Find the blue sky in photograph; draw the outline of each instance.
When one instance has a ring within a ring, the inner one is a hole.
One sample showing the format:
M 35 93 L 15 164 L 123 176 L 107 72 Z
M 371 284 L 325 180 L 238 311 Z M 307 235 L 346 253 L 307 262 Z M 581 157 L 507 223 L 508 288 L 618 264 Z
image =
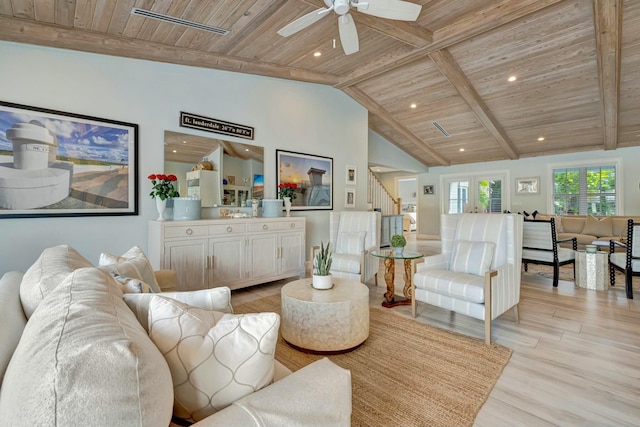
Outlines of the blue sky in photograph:
M 326 172 L 322 177 L 322 185 L 331 185 L 331 177 L 332 173 L 331 168 L 331 162 L 325 159 L 311 158 L 303 156 L 299 156 L 286 154 L 280 154 L 280 167 L 279 174 L 281 183 L 285 183 L 290 182 L 298 184 L 305 182 L 309 182 L 309 177 L 307 172 L 310 168 L 314 168 L 322 170 Z
M 6 131 L 17 123 L 28 123 L 33 120 L 37 121 L 50 131 L 53 136 L 57 138 L 59 144 L 58 155 L 74 159 L 93 160 L 114 163 L 119 163 L 129 164 L 129 129 L 121 128 L 116 125 L 106 126 L 85 119 L 70 120 L 62 119 L 58 116 L 53 116 L 42 113 L 19 110 L 4 106 L 0 106 L 0 150 L 13 151 L 12 141 L 6 137 Z

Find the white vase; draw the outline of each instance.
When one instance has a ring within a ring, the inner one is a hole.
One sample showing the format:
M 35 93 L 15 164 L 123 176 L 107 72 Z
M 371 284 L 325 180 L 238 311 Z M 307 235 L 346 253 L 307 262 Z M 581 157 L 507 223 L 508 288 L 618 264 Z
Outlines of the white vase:
M 333 287 L 332 279 L 332 275 L 331 274 L 322 276 L 314 274 L 312 278 L 312 285 L 315 289 L 319 289 L 323 290 L 330 289 Z
M 156 207 L 159 215 L 157 219 L 159 221 L 164 221 L 164 213 L 166 209 L 167 201 L 167 199 L 163 200 L 161 200 L 159 196 L 155 198 L 156 203 Z
M 286 216 L 288 217 L 290 216 L 291 202 L 291 198 L 289 197 L 283 197 L 284 201 L 284 204 L 286 212 Z
M 404 247 L 394 247 L 395 255 L 397 256 L 401 256 L 403 255 Z

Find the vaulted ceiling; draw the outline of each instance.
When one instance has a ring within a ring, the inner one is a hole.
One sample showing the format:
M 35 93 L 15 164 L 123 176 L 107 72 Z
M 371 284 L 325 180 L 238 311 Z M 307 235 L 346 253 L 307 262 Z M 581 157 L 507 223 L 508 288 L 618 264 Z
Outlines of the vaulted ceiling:
M 0 40 L 25 43 L 282 78 L 329 85 L 343 91 L 369 110 L 369 127 L 429 167 L 603 149 L 607 150 L 640 145 L 640 0 L 410 0 L 423 8 L 416 22 L 393 21 L 351 11 L 360 37 L 360 51 L 346 56 L 340 46 L 337 18 L 333 13 L 287 39 L 278 35 L 276 31 L 300 16 L 326 6 L 323 0 L 9 0 L 0 2 Z M 134 7 L 231 30 L 224 36 L 131 14 Z

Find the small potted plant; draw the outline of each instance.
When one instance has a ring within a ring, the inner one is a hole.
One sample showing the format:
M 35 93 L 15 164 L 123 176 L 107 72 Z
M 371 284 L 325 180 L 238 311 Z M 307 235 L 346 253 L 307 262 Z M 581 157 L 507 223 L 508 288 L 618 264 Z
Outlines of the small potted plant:
M 396 253 L 396 255 L 402 255 L 404 248 L 406 244 L 406 238 L 402 235 L 400 235 L 396 234 L 391 237 L 391 245 L 394 249 Z
M 314 257 L 312 286 L 317 289 L 329 289 L 333 287 L 330 271 L 332 260 L 330 249 L 330 244 L 329 242 L 325 248 L 322 242 L 319 250 Z

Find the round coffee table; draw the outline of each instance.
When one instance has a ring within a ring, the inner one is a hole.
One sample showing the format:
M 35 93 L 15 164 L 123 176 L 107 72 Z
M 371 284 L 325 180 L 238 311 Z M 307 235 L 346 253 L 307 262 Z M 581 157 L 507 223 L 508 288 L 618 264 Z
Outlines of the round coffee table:
M 369 289 L 363 284 L 357 281 L 347 279 L 333 278 L 334 287 L 327 290 L 318 290 L 311 287 L 312 278 L 306 278 L 288 283 L 281 290 L 281 333 L 286 342 L 299 350 L 316 353 L 337 353 L 346 352 L 354 349 L 366 340 L 369 334 Z

